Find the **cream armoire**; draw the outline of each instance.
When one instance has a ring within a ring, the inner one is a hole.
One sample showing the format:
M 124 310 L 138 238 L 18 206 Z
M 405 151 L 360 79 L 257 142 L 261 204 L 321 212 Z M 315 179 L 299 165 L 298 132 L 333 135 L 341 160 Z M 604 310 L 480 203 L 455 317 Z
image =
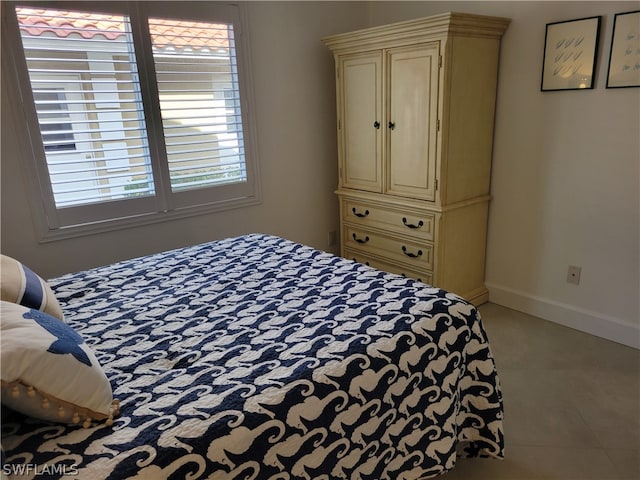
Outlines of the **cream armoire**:
M 336 70 L 339 179 L 337 193 L 340 205 L 341 255 L 386 271 L 403 274 L 456 293 L 477 305 L 488 300 L 488 292 L 484 284 L 484 273 L 494 119 L 500 40 L 509 19 L 456 13 L 448 13 L 430 17 L 336 35 L 322 39 L 334 54 Z

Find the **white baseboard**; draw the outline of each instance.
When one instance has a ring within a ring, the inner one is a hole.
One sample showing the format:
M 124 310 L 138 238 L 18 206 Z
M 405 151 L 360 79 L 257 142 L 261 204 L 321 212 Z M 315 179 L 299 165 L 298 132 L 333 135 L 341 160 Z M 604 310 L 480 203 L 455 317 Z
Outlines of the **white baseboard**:
M 640 350 L 640 325 L 635 325 L 628 322 L 595 312 L 586 310 L 570 305 L 539 297 L 520 291 L 487 282 L 486 285 L 489 291 L 489 301 L 516 310 L 587 333 L 635 348 Z

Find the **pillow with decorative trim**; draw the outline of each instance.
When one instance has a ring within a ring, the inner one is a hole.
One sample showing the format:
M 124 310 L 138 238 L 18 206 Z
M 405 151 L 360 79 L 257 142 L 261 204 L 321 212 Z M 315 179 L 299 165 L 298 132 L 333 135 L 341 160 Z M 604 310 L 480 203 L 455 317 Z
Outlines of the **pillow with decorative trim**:
M 104 421 L 109 425 L 119 413 L 119 403 L 113 397 L 110 383 L 93 352 L 78 333 L 65 323 L 39 310 L 28 308 L 3 300 L 0 304 L 1 330 L 0 344 L 1 398 L 3 404 L 27 415 L 49 421 L 67 423 L 81 423 L 86 429 L 95 421 Z
M 28 307 L 43 311 L 61 320 L 64 320 L 63 313 L 58 301 L 54 293 L 47 283 L 38 275 L 19 261 L 4 254 L 0 254 L 1 259 L 0 266 L 0 273 L 1 299 Z

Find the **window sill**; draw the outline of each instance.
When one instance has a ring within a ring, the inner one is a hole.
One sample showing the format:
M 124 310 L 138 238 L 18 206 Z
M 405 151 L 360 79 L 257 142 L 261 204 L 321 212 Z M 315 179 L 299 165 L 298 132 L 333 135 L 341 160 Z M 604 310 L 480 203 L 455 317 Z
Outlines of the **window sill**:
M 133 228 L 141 226 L 199 216 L 261 204 L 262 200 L 260 196 L 254 196 L 221 202 L 213 204 L 193 206 L 171 211 L 150 213 L 78 225 L 73 225 L 47 230 L 41 233 L 39 243 L 46 243 L 85 236 Z

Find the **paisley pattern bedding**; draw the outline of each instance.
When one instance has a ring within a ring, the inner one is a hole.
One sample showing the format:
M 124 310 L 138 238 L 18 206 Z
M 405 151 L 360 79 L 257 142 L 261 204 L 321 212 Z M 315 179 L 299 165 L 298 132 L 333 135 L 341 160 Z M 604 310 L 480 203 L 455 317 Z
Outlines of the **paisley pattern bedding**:
M 495 367 L 478 311 L 457 296 L 410 279 L 380 271 L 278 237 L 256 234 L 165 252 L 50 280 L 69 324 L 84 337 L 104 367 L 122 411 L 112 426 L 98 425 L 91 428 L 45 423 L 4 410 L 2 423 L 3 471 L 15 473 L 18 466 L 28 467 L 20 478 L 38 478 L 37 472 L 59 472 L 46 478 L 111 479 L 143 478 L 208 479 L 419 479 L 434 477 L 453 467 L 458 455 L 503 457 L 502 399 Z

